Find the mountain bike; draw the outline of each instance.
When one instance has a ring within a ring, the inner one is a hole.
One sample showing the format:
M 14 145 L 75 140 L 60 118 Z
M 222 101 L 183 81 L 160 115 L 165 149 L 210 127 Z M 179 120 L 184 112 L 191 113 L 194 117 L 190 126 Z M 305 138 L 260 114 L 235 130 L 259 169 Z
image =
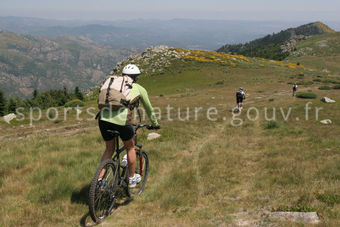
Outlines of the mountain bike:
M 117 206 L 117 201 L 125 196 L 125 197 L 130 198 L 143 192 L 148 177 L 149 161 L 147 153 L 142 149 L 142 145 L 137 143 L 137 133 L 138 129 L 145 128 L 150 129 L 148 130 L 155 129 L 150 125 L 137 124 L 139 125 L 134 125 L 136 158 L 136 168 L 135 173 L 140 174 L 141 180 L 135 188 L 129 188 L 129 171 L 127 163 L 122 162 L 121 154 L 127 149 L 123 146 L 119 149 L 119 132 L 109 130 L 107 131 L 114 136 L 116 149 L 112 159 L 109 159 L 101 163 L 96 172 L 91 183 L 89 193 L 89 210 L 91 218 L 94 222 L 99 223 L 109 215 L 114 207 Z M 101 179 L 99 179 L 99 175 L 103 175 Z

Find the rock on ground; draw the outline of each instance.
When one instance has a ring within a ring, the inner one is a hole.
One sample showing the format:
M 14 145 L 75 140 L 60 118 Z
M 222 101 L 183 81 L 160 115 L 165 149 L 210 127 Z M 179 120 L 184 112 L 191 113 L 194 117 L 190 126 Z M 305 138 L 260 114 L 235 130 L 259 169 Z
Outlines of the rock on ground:
M 322 102 L 329 103 L 335 103 L 336 101 L 331 99 L 327 97 L 323 97 L 321 100 Z
M 157 133 L 149 133 L 147 139 L 148 141 L 159 138 L 161 135 Z
M 332 124 L 332 121 L 330 119 L 326 119 L 321 121 L 319 122 L 326 125 L 331 124 Z
M 12 114 L 5 115 L 3 118 L 6 123 L 10 124 L 10 121 L 16 118 L 16 115 L 14 113 L 10 113 Z
M 316 224 L 320 222 L 320 220 L 316 212 L 272 212 L 270 215 L 271 218 L 287 221 L 298 222 L 302 222 L 308 224 Z

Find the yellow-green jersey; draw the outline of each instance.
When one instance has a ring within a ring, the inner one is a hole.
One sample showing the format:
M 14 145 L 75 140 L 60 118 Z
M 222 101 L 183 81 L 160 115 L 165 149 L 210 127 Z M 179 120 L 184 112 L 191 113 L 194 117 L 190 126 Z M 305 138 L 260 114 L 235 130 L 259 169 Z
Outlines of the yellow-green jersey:
M 146 90 L 140 85 L 136 83 L 133 83 L 132 86 L 130 93 L 130 103 L 132 104 L 141 101 L 146 112 L 151 121 L 153 126 L 157 126 L 158 124 L 155 114 L 154 110 L 151 104 Z M 103 109 L 102 112 L 100 120 L 105 121 L 115 124 L 123 126 L 132 124 L 132 111 L 128 108 L 123 108 L 123 109 L 116 111 L 112 111 L 107 109 Z

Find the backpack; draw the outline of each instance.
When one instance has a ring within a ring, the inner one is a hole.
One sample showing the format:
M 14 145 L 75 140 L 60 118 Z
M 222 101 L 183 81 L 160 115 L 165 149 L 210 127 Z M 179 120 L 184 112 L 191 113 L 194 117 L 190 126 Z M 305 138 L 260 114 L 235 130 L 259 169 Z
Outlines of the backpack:
M 121 108 L 128 108 L 130 103 L 130 92 L 132 88 L 133 79 L 131 77 L 127 76 L 111 76 L 104 82 L 105 83 L 101 86 L 98 98 L 98 107 L 100 110 L 104 108 L 108 108 L 111 110 L 118 110 Z
M 237 98 L 243 98 L 243 92 L 241 91 L 237 91 L 236 94 Z

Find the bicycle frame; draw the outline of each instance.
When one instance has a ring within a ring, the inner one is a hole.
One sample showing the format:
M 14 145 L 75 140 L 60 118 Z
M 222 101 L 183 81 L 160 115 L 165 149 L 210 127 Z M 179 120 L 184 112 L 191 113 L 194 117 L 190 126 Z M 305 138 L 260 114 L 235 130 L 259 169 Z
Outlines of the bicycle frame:
M 112 159 L 114 163 L 116 163 L 118 171 L 119 170 L 120 170 L 121 164 L 119 160 L 120 160 L 120 154 L 126 150 L 125 146 L 121 146 L 123 147 L 119 148 L 119 138 L 117 135 L 115 138 L 115 148 L 116 150 Z M 134 135 L 135 149 L 136 151 L 140 151 L 142 149 L 142 145 L 139 145 L 137 142 L 137 130 L 140 128 L 146 127 L 144 125 L 140 126 L 141 125 L 134 125 Z M 143 176 L 143 157 L 140 155 L 139 159 L 140 165 L 139 164 L 141 176 Z M 124 168 L 122 175 L 121 173 L 119 177 L 123 177 L 127 168 Z M 118 172 L 120 173 L 120 171 Z
M 120 154 L 126 150 L 126 146 L 119 147 L 119 133 L 116 131 L 107 130 L 114 136 L 114 143 L 115 147 L 112 159 L 103 161 L 98 168 L 92 181 L 89 192 L 89 209 L 91 217 L 94 221 L 98 223 L 108 216 L 115 205 L 116 199 L 125 194 L 128 198 L 134 195 L 139 195 L 143 191 L 147 179 L 149 162 L 148 157 L 145 151 L 142 151 L 142 145 L 137 144 L 137 131 L 141 128 L 146 128 L 150 129 L 151 125 L 143 125 L 139 124 L 134 126 L 134 136 L 136 155 L 140 157 L 135 161 L 140 162 L 137 166 L 136 172 L 144 177 L 137 191 L 133 190 L 130 193 L 129 184 L 129 170 L 128 166 L 121 166 Z M 105 171 L 104 175 L 101 175 L 104 169 Z M 107 177 L 108 181 L 103 180 Z M 101 180 L 99 180 L 99 176 L 101 176 Z M 112 203 L 110 205 L 106 202 Z

